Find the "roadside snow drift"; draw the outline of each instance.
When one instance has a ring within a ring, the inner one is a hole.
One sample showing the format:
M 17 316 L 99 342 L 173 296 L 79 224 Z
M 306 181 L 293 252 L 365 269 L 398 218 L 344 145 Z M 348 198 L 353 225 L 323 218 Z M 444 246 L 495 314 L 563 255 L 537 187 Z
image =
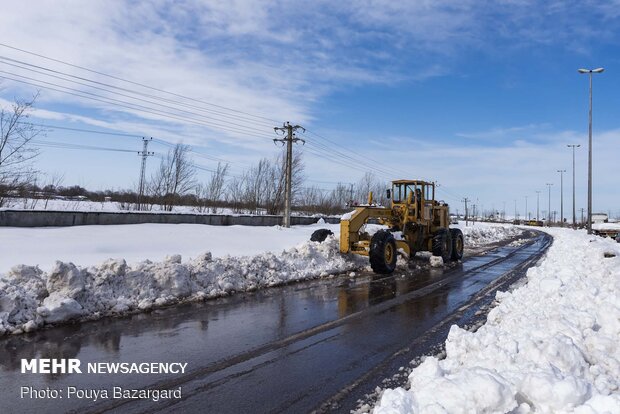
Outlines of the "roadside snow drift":
M 145 310 L 183 300 L 197 300 L 225 295 L 234 291 L 245 291 L 352 270 L 367 264 L 361 257 L 339 255 L 337 239 L 331 237 L 322 244 L 308 242 L 279 254 L 267 253 L 246 257 L 229 257 L 213 258 L 210 252 L 183 264 L 180 255 L 171 256 L 167 260 L 155 263 L 146 261 L 130 267 L 123 259 L 111 259 L 97 266 L 81 269 L 70 263 L 58 262 L 48 274 L 35 267 L 22 265 L 14 266 L 0 281 L 0 334 L 34 330 L 45 324 L 66 321 L 72 319 L 92 319 L 107 315 L 121 314 L 136 310 Z
M 45 325 L 74 320 L 86 320 L 147 310 L 181 301 L 203 300 L 242 291 L 247 291 L 369 267 L 367 258 L 355 255 L 343 255 L 339 254 L 338 233 L 321 244 L 307 241 L 277 254 L 266 252 L 250 256 L 226 256 L 214 257 L 209 251 L 183 262 L 181 255 L 173 255 L 160 262 L 144 261 L 132 264 L 123 259 L 109 259 L 95 266 L 79 267 L 70 262 L 57 261 L 45 272 L 38 267 L 23 264 L 11 267 L 9 271 L 0 275 L 0 334 L 30 332 Z M 249 228 L 245 230 L 246 244 L 252 242 L 258 248 L 272 245 L 276 242 L 264 238 L 278 236 L 283 232 L 275 228 Z M 218 251 L 235 251 L 241 226 L 216 228 L 220 237 L 206 243 L 218 243 Z M 292 228 L 288 236 L 308 240 L 310 232 L 325 224 Z M 498 240 L 514 231 L 487 227 L 488 231 L 475 234 Z M 105 226 L 97 226 L 93 231 L 92 250 L 98 250 L 96 231 L 106 231 Z M 167 226 L 163 237 L 169 237 L 172 227 Z M 183 225 L 175 228 L 186 231 L 188 226 Z M 220 234 L 227 230 L 230 234 L 225 238 Z M 34 254 L 31 261 L 36 263 L 39 258 Z M 466 229 L 466 244 L 469 242 Z M 153 230 L 149 226 L 140 228 Z
M 620 413 L 620 245 L 610 240 L 567 229 L 546 230 L 556 238 L 546 257 L 538 267 L 528 269 L 527 284 L 509 293 L 497 293 L 500 304 L 489 313 L 486 324 L 474 333 L 452 326 L 446 342 L 446 358 L 442 360 L 430 356 L 409 375 L 409 389 L 386 389 L 374 410 L 374 414 L 431 412 L 436 413 L 527 413 L 531 412 Z

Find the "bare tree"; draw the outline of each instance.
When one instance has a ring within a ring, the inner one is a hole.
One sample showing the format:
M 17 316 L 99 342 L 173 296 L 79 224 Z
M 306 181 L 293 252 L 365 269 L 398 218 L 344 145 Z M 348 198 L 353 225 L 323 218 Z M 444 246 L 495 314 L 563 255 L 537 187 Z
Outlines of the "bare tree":
M 242 213 L 244 208 L 244 199 L 246 183 L 245 182 L 245 176 L 239 178 L 235 177 L 229 182 L 228 189 L 228 198 L 229 204 L 232 208 L 234 213 Z
M 27 122 L 30 113 L 38 95 L 37 93 L 30 101 L 16 99 L 14 103 L 10 109 L 0 108 L 0 207 L 11 194 L 31 181 L 36 174 L 31 162 L 39 153 L 38 149 L 33 146 L 33 139 L 42 134 L 43 130 Z
M 280 154 L 273 162 L 265 158 L 261 159 L 258 164 L 252 167 L 244 173 L 242 179 L 234 181 L 233 184 L 243 186 L 242 203 L 250 212 L 257 213 L 263 208 L 267 214 L 277 214 L 282 212 L 284 203 L 285 179 L 285 164 L 283 154 Z M 301 153 L 297 153 L 293 158 L 292 167 L 292 195 L 294 200 L 299 195 L 303 185 L 304 177 L 303 173 L 304 167 L 302 160 Z
M 196 170 L 188 155 L 190 148 L 182 144 L 176 144 L 161 161 L 157 172 L 152 176 L 149 186 L 150 193 L 160 199 L 162 209 L 166 211 L 172 211 L 173 206 L 177 204 L 179 196 L 187 193 L 194 188 L 196 184 L 195 180 Z
M 200 212 L 206 211 L 209 205 L 211 206 L 211 212 L 215 214 L 218 210 L 217 203 L 221 201 L 224 194 L 225 182 L 229 167 L 229 164 L 222 164 L 218 162 L 217 168 L 211 175 L 209 182 L 206 184 L 200 184 L 196 186 L 196 194 L 200 201 L 198 208 Z
M 47 183 L 42 190 L 45 202 L 44 205 L 44 209 L 47 209 L 48 204 L 49 200 L 53 197 L 57 189 L 61 186 L 64 179 L 64 173 L 55 172 L 47 177 Z
M 384 205 L 386 204 L 386 193 L 385 189 L 389 188 L 388 184 L 380 180 L 371 172 L 367 172 L 358 182 L 356 186 L 355 195 L 356 201 L 359 203 L 367 203 L 369 192 L 373 192 L 373 203 Z

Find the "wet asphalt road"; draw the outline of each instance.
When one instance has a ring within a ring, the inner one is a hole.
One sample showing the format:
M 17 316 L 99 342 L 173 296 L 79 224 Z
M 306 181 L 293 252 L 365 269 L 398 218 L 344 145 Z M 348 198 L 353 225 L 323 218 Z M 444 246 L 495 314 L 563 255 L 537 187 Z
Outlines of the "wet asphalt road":
M 452 324 L 472 325 L 484 318 L 484 309 L 492 302 L 496 289 L 504 289 L 524 275 L 526 269 L 538 260 L 551 242 L 550 236 L 537 234 L 524 245 L 500 247 L 446 269 L 416 269 L 398 272 L 388 277 L 362 275 L 352 278 L 344 276 L 302 283 L 195 304 L 183 305 L 139 315 L 60 327 L 0 340 L 0 393 L 3 413 L 85 412 L 170 412 L 249 413 L 330 411 L 349 412 L 375 388 L 414 358 L 437 351 Z M 88 362 L 188 362 L 188 372 L 182 375 L 21 374 L 20 367 L 21 358 L 79 358 L 84 366 Z M 47 399 L 20 399 L 20 386 L 66 390 L 69 385 L 84 389 L 141 388 L 182 389 L 182 400 L 98 400 L 69 398 Z M 398 385 L 402 377 L 389 385 Z

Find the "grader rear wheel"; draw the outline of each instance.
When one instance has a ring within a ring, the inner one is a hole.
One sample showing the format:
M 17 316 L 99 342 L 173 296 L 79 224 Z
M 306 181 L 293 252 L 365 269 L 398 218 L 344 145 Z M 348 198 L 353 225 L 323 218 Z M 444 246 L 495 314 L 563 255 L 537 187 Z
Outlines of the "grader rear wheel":
M 396 244 L 393 236 L 388 230 L 380 230 L 372 236 L 370 246 L 369 256 L 371 267 L 375 273 L 386 274 L 392 273 L 395 270 L 397 257 L 397 253 Z
M 450 232 L 446 229 L 441 229 L 433 236 L 433 245 L 432 252 L 434 256 L 438 256 L 442 257 L 443 261 L 447 262 L 451 259 L 452 253 L 452 241 L 450 236 Z
M 451 260 L 461 260 L 463 256 L 464 246 L 464 238 L 463 234 L 461 230 L 456 228 L 454 229 L 450 229 L 451 236 L 452 240 L 452 249 Z

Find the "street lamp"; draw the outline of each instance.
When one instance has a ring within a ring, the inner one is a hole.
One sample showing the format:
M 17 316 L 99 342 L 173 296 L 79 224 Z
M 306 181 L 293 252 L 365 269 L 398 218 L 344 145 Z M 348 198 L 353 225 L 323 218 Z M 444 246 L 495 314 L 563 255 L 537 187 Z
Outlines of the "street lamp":
M 528 198 L 527 194 L 525 197 L 525 220 L 529 220 L 529 215 L 527 202 Z
M 567 147 L 572 147 L 573 159 L 573 228 L 576 228 L 576 217 L 575 198 L 575 149 L 576 147 L 580 147 L 580 144 L 567 144 Z
M 563 173 L 567 171 L 565 170 L 557 170 L 557 172 L 559 172 L 561 176 L 561 226 L 563 227 L 564 222 L 563 221 Z
M 546 183 L 546 184 L 548 188 L 548 211 L 547 222 L 547 226 L 550 226 L 551 224 L 551 209 L 550 205 L 551 195 L 551 186 L 554 184 L 550 183 Z
M 589 141 L 588 164 L 588 214 L 587 233 L 592 235 L 592 73 L 602 73 L 604 70 L 604 68 L 598 68 L 596 69 L 578 69 L 578 72 L 582 74 L 589 74 Z
M 536 220 L 538 223 L 539 219 L 539 196 L 541 191 L 536 191 L 537 195 L 537 213 Z

